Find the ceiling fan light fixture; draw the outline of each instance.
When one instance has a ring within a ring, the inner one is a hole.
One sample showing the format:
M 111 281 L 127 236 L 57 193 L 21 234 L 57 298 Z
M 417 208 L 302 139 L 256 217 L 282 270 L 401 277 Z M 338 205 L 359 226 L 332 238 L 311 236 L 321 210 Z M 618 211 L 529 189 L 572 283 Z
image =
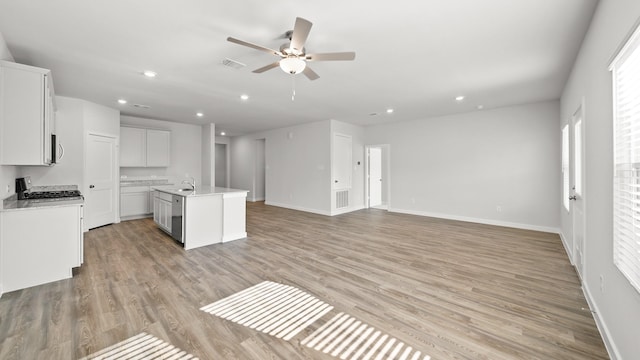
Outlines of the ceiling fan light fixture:
M 287 57 L 280 60 L 279 65 L 282 70 L 287 73 L 292 74 L 296 74 L 300 73 L 304 70 L 306 66 L 306 62 L 298 57 Z

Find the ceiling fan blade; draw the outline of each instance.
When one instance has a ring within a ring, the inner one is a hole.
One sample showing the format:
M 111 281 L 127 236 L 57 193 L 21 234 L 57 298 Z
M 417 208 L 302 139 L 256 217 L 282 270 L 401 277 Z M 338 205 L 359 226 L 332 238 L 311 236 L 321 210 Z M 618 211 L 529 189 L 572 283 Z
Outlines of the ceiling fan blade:
M 283 56 L 283 54 L 279 51 L 268 48 L 237 39 L 232 37 L 227 37 L 227 41 L 241 45 L 265 52 L 278 56 Z
M 290 47 L 297 50 L 302 51 L 303 49 L 311 28 L 312 27 L 312 23 L 305 19 L 298 17 L 297 16 L 293 31 L 291 39 Z
M 307 54 L 304 58 L 308 61 L 349 61 L 355 59 L 355 52 L 338 52 L 334 53 L 327 53 Z
M 304 70 L 303 69 L 303 74 L 310 80 L 315 80 L 319 78 L 319 75 L 312 70 L 309 66 L 306 66 Z
M 277 67 L 279 66 L 279 61 L 273 63 L 262 67 L 252 71 L 254 73 L 261 73 Z

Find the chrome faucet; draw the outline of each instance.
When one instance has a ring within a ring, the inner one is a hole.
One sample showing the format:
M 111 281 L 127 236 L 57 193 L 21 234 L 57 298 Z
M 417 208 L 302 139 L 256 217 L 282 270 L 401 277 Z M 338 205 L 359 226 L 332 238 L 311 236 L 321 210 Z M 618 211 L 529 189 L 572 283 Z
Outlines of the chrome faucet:
M 195 178 L 194 177 L 190 177 L 191 180 L 184 180 L 183 179 L 182 184 L 189 184 L 192 188 L 192 190 L 195 190 L 196 184 Z

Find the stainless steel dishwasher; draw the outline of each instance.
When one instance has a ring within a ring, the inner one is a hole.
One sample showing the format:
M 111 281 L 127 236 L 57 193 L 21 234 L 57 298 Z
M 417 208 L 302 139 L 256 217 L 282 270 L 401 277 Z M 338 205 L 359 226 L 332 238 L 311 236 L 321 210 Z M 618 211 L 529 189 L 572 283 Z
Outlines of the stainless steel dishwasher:
M 184 197 L 177 195 L 172 195 L 172 211 L 171 236 L 176 240 L 184 244 L 184 233 L 183 229 L 184 211 Z

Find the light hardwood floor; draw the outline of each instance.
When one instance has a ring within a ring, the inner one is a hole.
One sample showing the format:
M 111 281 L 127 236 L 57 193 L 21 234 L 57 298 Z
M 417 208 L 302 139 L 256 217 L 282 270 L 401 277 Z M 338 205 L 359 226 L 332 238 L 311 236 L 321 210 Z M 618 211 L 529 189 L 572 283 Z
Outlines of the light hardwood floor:
M 557 235 L 552 234 L 398 214 L 372 208 L 334 217 L 326 217 L 248 202 L 247 215 L 248 239 L 186 251 L 154 225 L 151 219 L 134 220 L 95 229 L 85 234 L 85 263 L 71 279 L 4 294 L 0 300 L 0 359 L 71 359 L 83 357 L 145 331 L 202 359 L 337 359 L 299 343 L 338 312 L 344 312 L 434 359 L 600 359 L 608 356 L 581 291 L 580 284 Z M 335 308 L 288 342 L 204 312 L 198 309 L 266 280 L 291 285 L 331 305 Z

